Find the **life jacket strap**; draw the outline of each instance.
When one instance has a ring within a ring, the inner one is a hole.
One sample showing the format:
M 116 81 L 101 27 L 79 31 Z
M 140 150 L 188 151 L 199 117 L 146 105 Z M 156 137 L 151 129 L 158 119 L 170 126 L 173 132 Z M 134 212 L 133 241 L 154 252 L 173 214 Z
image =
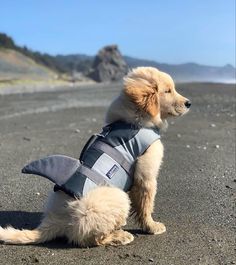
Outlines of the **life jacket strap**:
M 82 195 L 80 188 L 80 184 L 81 184 L 80 180 L 82 176 L 80 175 L 82 175 L 89 179 L 93 182 L 98 186 L 111 186 L 111 185 L 107 179 L 103 176 L 97 172 L 96 172 L 92 169 L 87 167 L 84 165 L 80 165 L 80 166 L 72 176 L 62 185 L 58 185 L 58 184 L 54 186 L 54 190 L 55 192 L 59 190 L 63 191 L 70 196 L 79 199 L 83 196 Z M 79 188 L 78 190 L 76 189 Z
M 118 150 L 106 143 L 102 141 L 97 140 L 91 146 L 91 148 L 101 151 L 108 155 L 114 160 L 126 171 L 129 176 L 132 176 L 132 163 L 126 160 L 126 159 Z
M 78 170 L 77 172 L 78 172 L 86 176 L 87 177 L 96 184 L 102 186 L 100 185 L 104 185 L 111 186 L 107 180 L 107 179 L 97 172 L 92 169 L 85 166 L 86 165 L 81 165 Z

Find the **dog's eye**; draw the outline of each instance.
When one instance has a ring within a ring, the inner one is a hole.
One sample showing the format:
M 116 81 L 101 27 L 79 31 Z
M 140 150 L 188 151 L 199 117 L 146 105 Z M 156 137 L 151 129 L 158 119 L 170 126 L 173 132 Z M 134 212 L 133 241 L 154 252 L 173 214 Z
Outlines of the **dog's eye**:
M 169 89 L 164 92 L 166 93 L 171 93 L 171 89 Z

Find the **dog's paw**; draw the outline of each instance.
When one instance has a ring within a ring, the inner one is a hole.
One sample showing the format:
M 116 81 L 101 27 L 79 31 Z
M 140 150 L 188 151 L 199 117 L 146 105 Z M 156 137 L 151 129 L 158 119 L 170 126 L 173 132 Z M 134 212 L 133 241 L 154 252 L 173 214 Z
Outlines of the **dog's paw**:
M 128 244 L 134 240 L 134 236 L 130 233 L 125 231 L 124 232 L 123 236 L 120 241 L 122 245 L 124 245 Z
M 146 231 L 151 234 L 161 234 L 165 232 L 166 232 L 166 228 L 164 224 L 160 222 L 154 222 L 146 228 Z
M 126 245 L 130 243 L 134 240 L 134 236 L 130 233 L 126 231 L 120 230 L 115 230 L 117 231 L 113 231 L 111 234 L 107 235 L 106 236 L 96 240 L 97 244 L 100 245 L 111 245 L 113 246 Z

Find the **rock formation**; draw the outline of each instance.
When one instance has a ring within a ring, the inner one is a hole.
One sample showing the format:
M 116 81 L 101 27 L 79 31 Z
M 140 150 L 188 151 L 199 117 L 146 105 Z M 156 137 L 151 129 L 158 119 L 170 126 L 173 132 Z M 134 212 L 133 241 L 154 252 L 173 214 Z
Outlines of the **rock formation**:
M 99 51 L 95 58 L 93 63 L 92 70 L 89 75 L 89 77 L 98 82 L 103 82 L 116 81 L 121 80 L 123 76 L 127 73 L 128 69 L 128 67 L 121 54 L 117 46 L 118 45 L 111 45 L 103 48 Z

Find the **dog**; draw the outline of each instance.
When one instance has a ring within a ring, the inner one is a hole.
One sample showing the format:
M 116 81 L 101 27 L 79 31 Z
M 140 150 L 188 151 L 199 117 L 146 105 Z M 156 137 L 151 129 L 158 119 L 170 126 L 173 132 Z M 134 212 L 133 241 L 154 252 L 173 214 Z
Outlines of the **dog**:
M 162 162 L 164 149 L 160 139 L 156 139 L 135 161 L 132 175 L 133 183 L 128 193 L 116 187 L 108 186 L 98 186 L 91 190 L 80 199 L 76 199 L 61 191 L 53 192 L 49 197 L 41 223 L 35 230 L 19 230 L 12 227 L 4 228 L 0 227 L 0 241 L 9 244 L 37 244 L 52 240 L 58 237 L 66 237 L 70 243 L 85 247 L 104 245 L 125 245 L 135 240 L 132 234 L 122 229 L 125 225 L 131 209 L 143 231 L 152 234 L 162 234 L 167 230 L 163 223 L 154 221 L 152 217 L 157 186 L 157 177 Z M 191 103 L 188 99 L 176 92 L 174 82 L 169 75 L 152 67 L 139 67 L 130 71 L 124 79 L 124 83 L 123 88 L 119 96 L 113 101 L 108 109 L 105 120 L 107 124 L 111 124 L 117 121 L 121 121 L 143 128 L 156 128 L 160 129 L 167 126 L 167 119 L 170 117 L 178 117 L 186 114 L 189 110 Z

